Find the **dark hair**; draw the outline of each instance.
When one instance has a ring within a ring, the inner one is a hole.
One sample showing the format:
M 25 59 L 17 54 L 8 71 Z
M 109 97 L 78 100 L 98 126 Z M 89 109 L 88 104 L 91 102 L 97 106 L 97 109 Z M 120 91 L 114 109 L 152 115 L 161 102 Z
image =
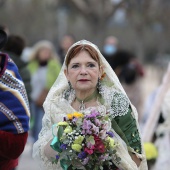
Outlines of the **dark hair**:
M 137 73 L 136 66 L 132 63 L 130 63 L 126 65 L 122 68 L 122 71 L 121 71 L 119 76 L 118 76 L 121 82 L 125 82 L 126 84 L 130 84 L 134 82 L 136 79 L 138 75 Z
M 82 45 L 77 45 L 72 48 L 71 49 L 68 53 L 67 56 L 66 61 L 65 61 L 67 68 L 69 64 L 72 58 L 73 58 L 79 53 L 82 51 L 87 51 L 90 55 L 99 65 L 100 67 L 100 60 L 97 52 L 94 48 L 89 45 L 85 44 L 80 44 Z
M 4 30 L 8 27 L 5 25 L 1 25 L 0 23 L 0 29 L 4 31 L 6 31 Z
M 127 65 L 131 60 L 131 59 L 135 58 L 134 54 L 128 51 L 124 50 L 120 50 L 116 52 L 111 58 L 112 58 L 112 62 L 111 64 L 113 69 L 116 69 L 118 67 Z
M 3 49 L 5 51 L 11 52 L 15 54 L 20 56 L 21 55 L 23 50 L 25 46 L 25 42 L 23 38 L 19 36 L 15 35 L 10 35 L 8 38 L 8 42 L 6 44 Z

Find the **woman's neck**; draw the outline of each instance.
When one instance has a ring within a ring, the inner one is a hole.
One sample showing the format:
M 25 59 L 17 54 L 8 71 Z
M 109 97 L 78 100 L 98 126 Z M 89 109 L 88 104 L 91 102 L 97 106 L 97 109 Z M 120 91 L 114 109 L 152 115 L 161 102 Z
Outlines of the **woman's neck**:
M 96 92 L 97 94 L 97 89 L 90 89 L 92 90 L 82 91 L 76 91 L 76 97 L 78 100 L 82 100 L 83 101 L 89 98 L 93 98 L 97 95 Z
M 87 94 L 85 91 L 83 93 L 76 93 L 75 101 L 74 105 L 76 108 L 76 109 L 78 108 L 78 110 L 83 110 L 87 108 L 90 103 L 90 106 L 93 102 L 93 104 L 96 103 L 97 93 L 98 95 L 97 89 L 93 89 L 93 92 L 91 89 L 89 93 L 89 90 Z M 79 94 L 80 97 L 81 95 L 81 98 L 76 95 Z M 77 107 L 77 105 L 78 105 L 80 106 Z

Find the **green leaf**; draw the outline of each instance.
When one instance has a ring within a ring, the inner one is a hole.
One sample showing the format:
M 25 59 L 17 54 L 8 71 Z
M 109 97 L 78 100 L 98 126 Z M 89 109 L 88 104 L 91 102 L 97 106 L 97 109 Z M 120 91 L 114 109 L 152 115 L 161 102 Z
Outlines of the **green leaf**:
M 121 158 L 119 157 L 115 160 L 118 162 L 122 161 L 121 160 Z
M 59 126 L 58 130 L 58 134 L 57 135 L 59 139 L 60 140 L 63 134 L 64 130 L 62 126 Z
M 87 142 L 90 142 L 93 146 L 95 143 L 95 141 L 93 136 L 91 136 L 85 140 L 87 140 Z
M 100 170 L 103 170 L 103 168 L 104 167 L 100 166 Z
M 118 151 L 115 150 L 113 150 L 113 154 L 114 154 Z

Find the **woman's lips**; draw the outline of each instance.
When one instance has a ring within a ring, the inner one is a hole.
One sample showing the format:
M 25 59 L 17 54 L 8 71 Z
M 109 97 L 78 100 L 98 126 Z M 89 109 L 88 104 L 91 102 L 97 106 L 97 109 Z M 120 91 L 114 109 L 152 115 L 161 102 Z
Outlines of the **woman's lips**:
M 84 82 L 90 81 L 87 79 L 81 79 L 77 81 Z

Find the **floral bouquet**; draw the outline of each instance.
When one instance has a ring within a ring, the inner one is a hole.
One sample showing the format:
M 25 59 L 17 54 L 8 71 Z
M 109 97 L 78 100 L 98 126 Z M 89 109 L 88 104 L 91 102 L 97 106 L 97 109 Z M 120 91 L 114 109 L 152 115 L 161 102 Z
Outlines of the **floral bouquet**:
M 108 168 L 113 166 L 112 160 L 118 164 L 120 163 L 121 158 L 116 156 L 116 147 L 118 144 L 114 138 L 114 134 L 109 126 L 110 119 L 107 114 L 103 115 L 99 113 L 99 112 L 95 110 L 92 110 L 87 114 L 76 112 L 69 114 L 67 114 L 63 121 L 57 124 L 53 125 L 53 127 L 57 126 L 58 130 L 56 135 L 53 134 L 54 138 L 51 144 L 51 147 L 58 152 L 55 159 L 53 157 L 52 162 L 57 164 L 60 159 L 60 164 L 63 169 L 91 169 L 91 168 L 96 170 L 100 169 L 102 170 L 104 166 Z

